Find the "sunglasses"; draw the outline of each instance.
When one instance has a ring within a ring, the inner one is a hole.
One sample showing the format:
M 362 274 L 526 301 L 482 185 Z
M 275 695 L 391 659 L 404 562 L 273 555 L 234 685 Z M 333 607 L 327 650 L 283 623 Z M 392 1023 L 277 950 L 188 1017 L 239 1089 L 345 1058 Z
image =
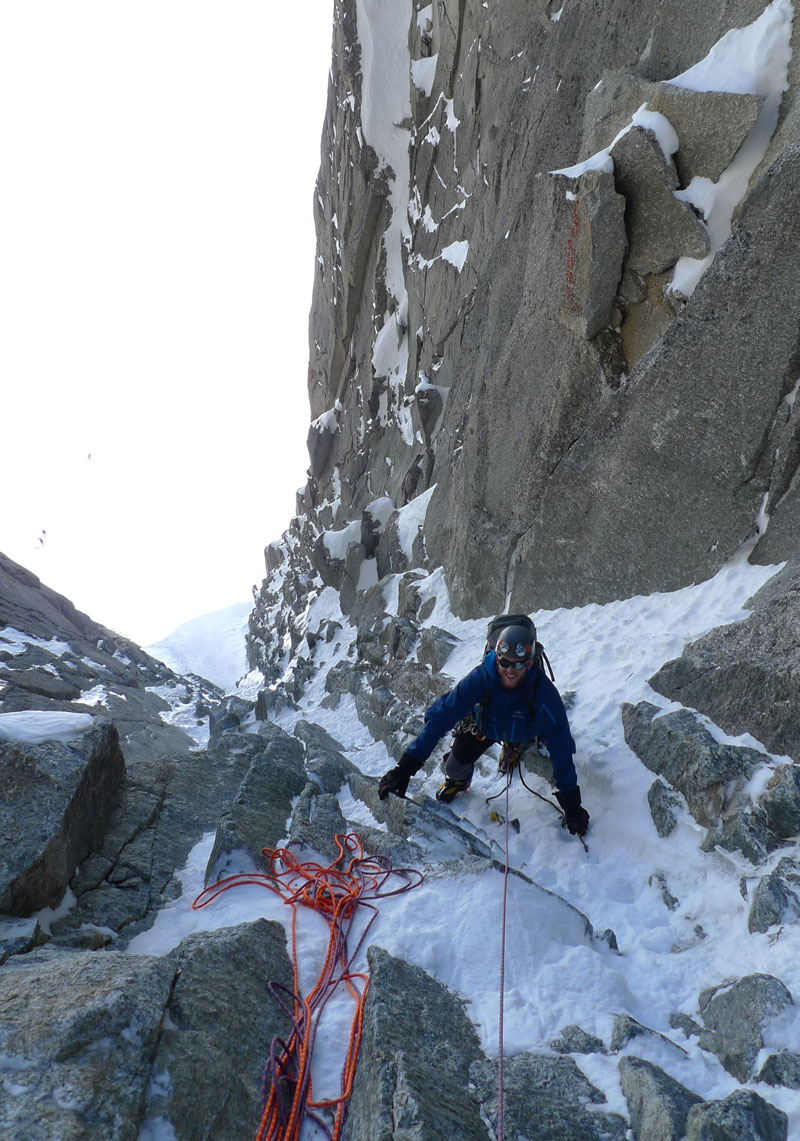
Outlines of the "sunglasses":
M 527 660 L 511 660 L 503 657 L 498 659 L 498 665 L 505 669 L 513 669 L 519 672 L 525 668 L 527 664 Z

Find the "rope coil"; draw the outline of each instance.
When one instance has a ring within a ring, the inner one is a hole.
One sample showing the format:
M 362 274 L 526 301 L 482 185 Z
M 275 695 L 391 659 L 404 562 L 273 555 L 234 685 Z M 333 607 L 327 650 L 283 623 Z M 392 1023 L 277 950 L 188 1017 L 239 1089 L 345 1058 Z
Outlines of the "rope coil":
M 290 1020 L 291 1032 L 286 1040 L 276 1036 L 272 1041 L 264 1071 L 261 1118 L 255 1141 L 299 1141 L 304 1118 L 310 1118 L 330 1141 L 340 1140 L 348 1100 L 351 1094 L 362 1033 L 365 999 L 369 980 L 366 974 L 352 968 L 378 912 L 375 901 L 408 891 L 422 883 L 424 876 L 413 868 L 394 869 L 387 858 L 379 856 L 364 857 L 361 839 L 353 833 L 334 837 L 339 855 L 328 865 L 298 861 L 289 848 L 261 849 L 271 868 L 268 873 L 250 872 L 226 877 L 202 891 L 192 903 L 193 910 L 206 907 L 225 892 L 237 886 L 254 885 L 272 890 L 292 909 L 291 930 L 293 985 L 291 990 L 274 981 L 268 984 L 269 993 Z M 355 1004 L 338 1096 L 315 1101 L 312 1090 L 311 1059 L 323 1008 L 340 984 L 344 984 Z M 329 938 L 318 980 L 306 997 L 300 993 L 297 947 L 297 907 L 304 906 L 321 915 L 329 926 Z M 370 913 L 354 946 L 348 944 L 363 908 Z M 389 887 L 391 877 L 400 877 L 400 886 Z

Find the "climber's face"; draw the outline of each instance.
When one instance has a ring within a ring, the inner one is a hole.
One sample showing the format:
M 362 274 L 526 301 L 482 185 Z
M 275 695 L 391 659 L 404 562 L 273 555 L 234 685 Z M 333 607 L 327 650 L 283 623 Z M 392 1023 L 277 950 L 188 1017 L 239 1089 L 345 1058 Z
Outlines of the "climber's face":
M 503 656 L 497 656 L 498 675 L 504 688 L 509 689 L 515 689 L 523 684 L 533 664 L 532 660 L 520 661 Z

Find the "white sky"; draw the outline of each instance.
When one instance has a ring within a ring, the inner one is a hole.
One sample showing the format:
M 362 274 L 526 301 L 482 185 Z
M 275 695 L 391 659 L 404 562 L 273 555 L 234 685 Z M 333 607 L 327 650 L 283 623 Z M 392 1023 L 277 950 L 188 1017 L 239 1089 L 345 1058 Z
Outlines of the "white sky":
M 307 466 L 307 329 L 314 264 L 313 200 L 330 60 L 332 0 L 312 0 L 299 28 L 263 1 L 153 0 L 28 0 L 4 5 L 0 17 L 0 138 L 4 172 L 0 188 L 0 437 L 4 491 L 0 513 L 0 548 L 97 620 L 147 645 L 189 619 L 246 598 L 264 575 L 263 547 L 287 527 Z

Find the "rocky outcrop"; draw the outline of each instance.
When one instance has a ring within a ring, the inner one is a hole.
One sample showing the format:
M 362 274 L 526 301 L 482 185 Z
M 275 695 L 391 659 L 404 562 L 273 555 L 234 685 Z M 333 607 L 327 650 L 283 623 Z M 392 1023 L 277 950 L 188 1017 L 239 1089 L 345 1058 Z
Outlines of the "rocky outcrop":
M 753 613 L 743 621 L 719 628 L 687 646 L 681 657 L 665 664 L 651 680 L 653 688 L 668 697 L 703 712 L 732 736 L 749 732 L 773 753 L 787 755 L 800 762 L 800 577 L 795 567 L 787 570 L 752 600 Z
M 750 1090 L 738 1090 L 722 1100 L 691 1107 L 687 1121 L 686 1141 L 703 1141 L 711 1136 L 717 1141 L 788 1141 L 788 1119 L 785 1113 L 766 1101 L 758 1094 Z
M 760 879 L 754 891 L 748 918 L 748 928 L 750 932 L 765 932 L 771 927 L 786 922 L 797 922 L 800 918 L 800 864 L 797 860 L 787 857 L 780 860 L 774 870 Z
M 571 1141 L 580 1137 L 584 1141 L 624 1141 L 627 1134 L 627 1121 L 617 1114 L 606 1111 L 598 1112 L 604 1105 L 606 1098 L 585 1076 L 572 1058 L 522 1053 L 506 1061 L 504 1065 L 504 1120 L 510 1136 L 524 1137 L 530 1141 Z M 471 1075 L 492 1126 L 496 1128 L 498 1110 L 497 1097 L 497 1067 L 487 1062 L 473 1064 Z
M 135 1141 L 143 1127 L 172 1128 L 173 1136 L 225 1139 L 254 1133 L 260 1116 L 259 1099 L 265 1045 L 274 1035 L 287 1033 L 287 1019 L 277 1005 L 263 1001 L 269 979 L 291 986 L 292 972 L 282 926 L 261 920 L 251 924 L 190 937 L 168 957 L 43 950 L 10 959 L 0 974 L 0 1046 L 6 1078 L 4 1098 L 0 1099 L 0 1132 L 9 1137 L 110 1138 Z
M 181 730 L 171 716 L 174 708 L 181 708 L 183 719 L 194 727 L 205 722 L 208 701 L 217 701 L 223 695 L 215 685 L 199 677 L 180 677 L 129 640 L 101 626 L 75 608 L 70 601 L 41 583 L 33 574 L 0 553 L 0 715 L 36 711 L 51 713 L 66 712 L 113 720 L 128 765 L 159 752 L 186 752 L 196 744 L 192 736 Z
M 706 1028 L 700 1034 L 700 1046 L 716 1055 L 726 1070 L 741 1082 L 745 1082 L 751 1078 L 757 1056 L 764 1043 L 763 1032 L 765 1025 L 793 1004 L 793 997 L 780 979 L 764 974 L 756 974 L 704 990 L 699 997 L 699 1010 Z
M 685 1135 L 689 1109 L 703 1101 L 656 1065 L 631 1055 L 620 1058 L 619 1067 L 622 1091 L 628 1105 L 634 1138 L 650 1141 L 672 1141 Z
M 433 1136 L 449 1137 L 463 1141 L 486 1141 L 489 1135 L 469 1089 L 469 1066 L 482 1056 L 478 1038 L 461 1002 L 424 972 L 374 947 L 369 951 L 370 985 L 365 1008 L 361 1060 L 357 1070 L 344 1135 L 350 1141 L 368 1137 L 381 1141 L 401 1135 L 414 1141 Z
M 233 744 L 239 755 L 248 756 L 249 766 L 229 808 L 224 811 L 217 826 L 215 841 L 208 863 L 207 881 L 214 882 L 224 874 L 227 859 L 233 852 L 245 854 L 255 868 L 266 872 L 269 866 L 262 853 L 263 847 L 276 848 L 286 834 L 286 823 L 292 812 L 292 802 L 305 788 L 307 778 L 303 764 L 303 747 L 301 742 L 266 722 L 262 727 L 263 734 L 244 736 L 238 745 L 226 735 L 222 737 L 223 746 L 229 749 Z
M 4 790 L 0 816 L 0 829 L 5 840 L 0 857 L 0 914 L 27 916 L 40 909 L 59 905 L 75 868 L 101 843 L 119 797 L 126 768 L 116 729 L 109 721 L 99 721 L 68 743 L 50 740 L 30 745 L 0 741 L 0 781 Z
M 625 703 L 621 709 L 626 741 L 645 766 L 662 777 L 685 796 L 690 812 L 700 824 L 711 829 L 729 811 L 741 786 L 764 760 L 764 756 L 753 749 L 720 744 L 688 709 L 666 714 L 651 703 L 642 702 L 635 706 Z

